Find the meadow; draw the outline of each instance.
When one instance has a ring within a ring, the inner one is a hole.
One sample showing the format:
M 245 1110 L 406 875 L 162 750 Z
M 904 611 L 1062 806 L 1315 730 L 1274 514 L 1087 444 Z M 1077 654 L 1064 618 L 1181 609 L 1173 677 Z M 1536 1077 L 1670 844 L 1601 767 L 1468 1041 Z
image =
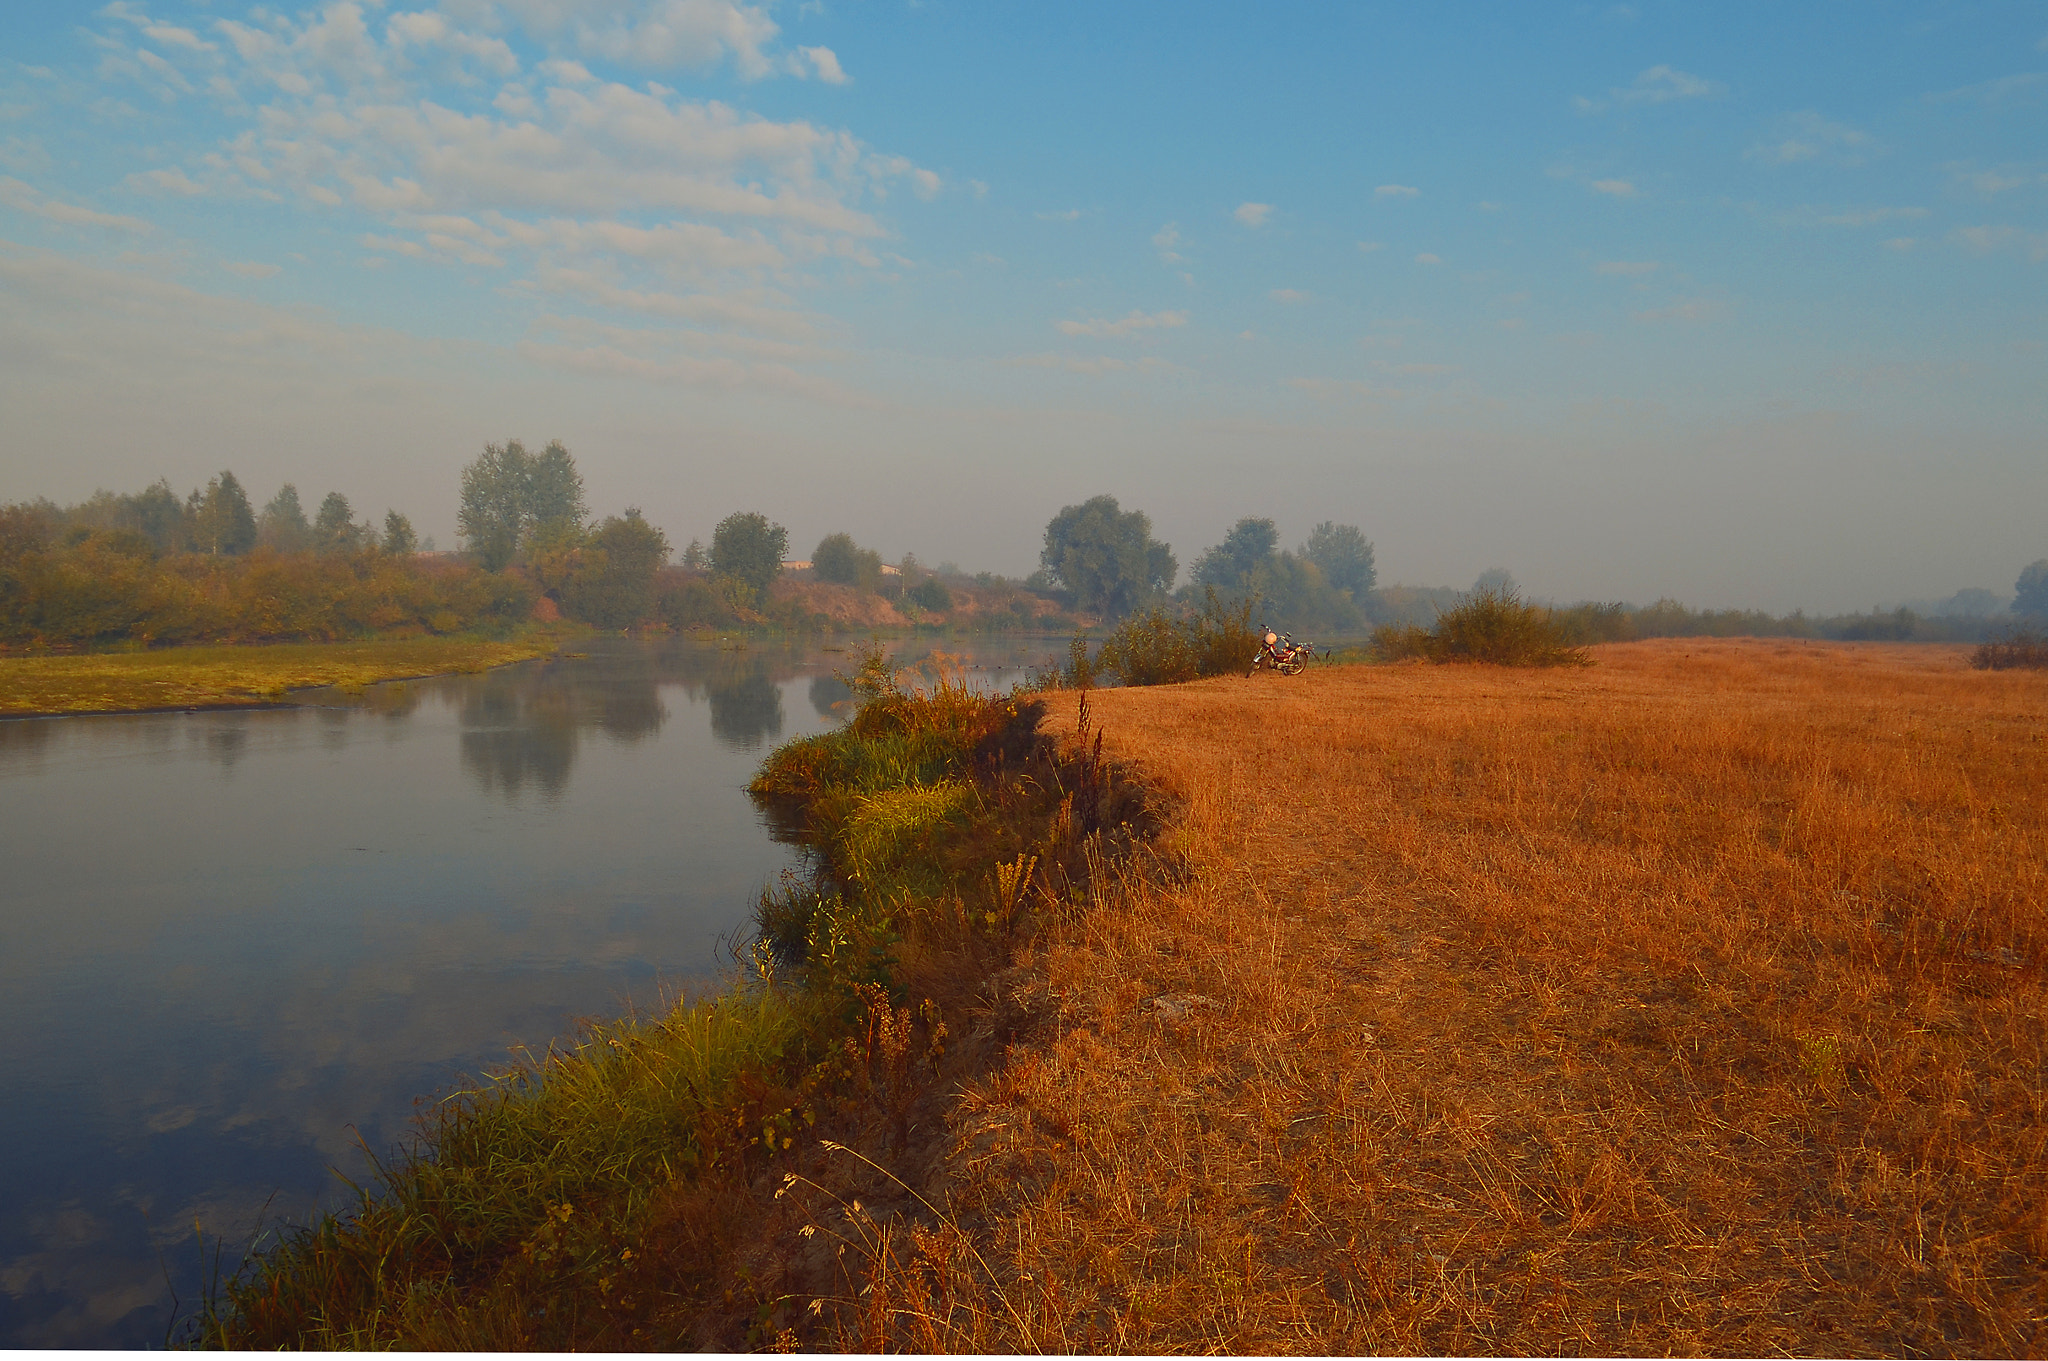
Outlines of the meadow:
M 419 1151 L 390 1165 L 358 1210 L 295 1232 L 197 1322 L 196 1339 L 240 1345 L 1305 1353 L 2039 1354 L 2048 1347 L 2048 1031 L 2041 1020 L 2048 983 L 2048 686 L 2039 672 L 1974 670 L 1963 647 L 1699 640 L 1594 646 L 1589 665 L 1546 669 L 1412 663 L 995 700 L 901 689 L 870 662 L 853 724 L 776 751 L 754 788 L 818 853 L 818 875 L 764 895 L 746 984 L 586 1038 L 430 1110 Z
M 917 1229 L 868 1223 L 864 1308 L 837 1315 L 839 1346 L 1224 1352 L 2038 1354 L 2048 1347 L 2048 1029 L 2048 685 L 2039 673 L 1972 671 L 1964 648 L 1688 640 L 1598 647 L 1588 668 L 1356 667 L 1093 693 L 1109 756 L 1139 768 L 1180 811 L 1164 840 L 1191 868 L 1185 879 L 1133 873 L 1033 944 L 1012 987 L 1023 1017 L 1003 1063 L 965 1087 L 938 1180 L 947 1214 Z

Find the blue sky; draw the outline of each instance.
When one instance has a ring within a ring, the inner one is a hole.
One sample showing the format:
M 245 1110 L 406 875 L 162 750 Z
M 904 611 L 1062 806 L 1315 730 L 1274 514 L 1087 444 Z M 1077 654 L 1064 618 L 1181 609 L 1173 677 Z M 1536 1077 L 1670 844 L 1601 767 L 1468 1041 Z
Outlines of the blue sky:
M 2048 541 L 2048 5 L 1270 6 L 524 0 L 262 6 L 127 2 L 9 7 L 0 28 L 0 403 L 9 418 L 0 496 L 71 499 L 168 475 L 181 489 L 232 466 L 261 500 L 281 482 L 400 510 L 451 542 L 457 471 L 488 439 L 565 440 L 583 465 L 596 511 L 639 504 L 680 543 L 736 508 L 765 510 L 801 549 L 839 528 L 885 551 L 1023 574 L 1054 511 L 1104 490 L 1149 513 L 1185 564 L 1241 515 L 1272 515 L 1291 544 L 1323 518 L 1361 525 L 1378 546 L 1383 579 L 1461 585 L 1498 563 L 1539 595 L 1841 610 L 2009 584 Z

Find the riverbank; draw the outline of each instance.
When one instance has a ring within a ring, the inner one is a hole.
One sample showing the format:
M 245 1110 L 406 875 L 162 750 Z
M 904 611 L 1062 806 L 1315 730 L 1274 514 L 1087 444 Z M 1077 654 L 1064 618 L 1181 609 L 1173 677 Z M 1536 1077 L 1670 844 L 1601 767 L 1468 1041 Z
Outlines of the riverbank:
M 144 651 L 0 656 L 0 718 L 181 709 L 261 707 L 283 703 L 291 690 L 323 686 L 359 687 L 378 682 L 475 671 L 552 654 L 558 645 L 554 638 L 535 633 L 505 641 L 444 637 L 333 643 L 185 646 Z
M 395 1168 L 405 1202 L 311 1230 L 240 1298 L 230 1342 L 412 1347 L 1398 1353 L 2040 1352 L 2048 1293 L 2045 1004 L 2048 1000 L 2048 696 L 2036 674 L 1972 672 L 1963 649 L 1691 640 L 1598 647 L 1592 668 L 1343 667 L 1139 689 L 1043 696 L 1040 711 L 871 703 L 849 730 L 780 748 L 761 780 L 835 872 L 764 898 L 755 970 L 774 980 L 614 1031 L 446 1110 L 435 1160 Z M 746 1062 L 708 1063 L 719 1024 Z

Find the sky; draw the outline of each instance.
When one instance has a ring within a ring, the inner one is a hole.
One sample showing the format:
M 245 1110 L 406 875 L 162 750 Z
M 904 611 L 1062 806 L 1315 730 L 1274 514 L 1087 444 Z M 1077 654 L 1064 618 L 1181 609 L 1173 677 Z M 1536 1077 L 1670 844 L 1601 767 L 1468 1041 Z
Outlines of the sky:
M 356 0 L 314 5 L 126 0 L 6 6 L 0 31 L 0 498 L 71 501 L 168 477 L 181 492 L 230 467 L 260 503 L 288 480 L 308 503 L 338 489 L 371 518 L 393 507 L 452 547 L 460 469 L 489 442 L 562 440 L 579 460 L 594 514 L 638 506 L 680 546 L 738 509 L 787 525 L 794 555 L 841 529 L 885 553 L 1023 576 L 1057 510 L 1103 492 L 1147 513 L 1185 566 L 1242 516 L 1272 517 L 1290 546 L 1323 520 L 1359 525 L 1376 545 L 1382 582 L 1462 586 L 1502 565 L 1534 596 L 1836 612 L 1987 588 L 2003 594 L 2048 544 L 2048 4 L 1451 5 L 655 0 Z

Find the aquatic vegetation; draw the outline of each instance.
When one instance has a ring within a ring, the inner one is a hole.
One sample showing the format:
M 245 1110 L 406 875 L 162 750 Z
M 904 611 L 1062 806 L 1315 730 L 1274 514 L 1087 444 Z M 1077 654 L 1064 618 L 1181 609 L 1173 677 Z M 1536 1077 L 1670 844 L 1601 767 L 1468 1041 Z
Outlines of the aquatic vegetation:
M 316 686 L 359 688 L 375 682 L 481 670 L 552 653 L 553 642 L 535 635 L 523 640 L 499 641 L 469 638 L 409 638 L 346 643 L 184 647 L 143 651 L 66 655 L 0 656 L 0 715 L 106 712 L 172 708 L 234 707 L 279 702 L 290 690 Z

